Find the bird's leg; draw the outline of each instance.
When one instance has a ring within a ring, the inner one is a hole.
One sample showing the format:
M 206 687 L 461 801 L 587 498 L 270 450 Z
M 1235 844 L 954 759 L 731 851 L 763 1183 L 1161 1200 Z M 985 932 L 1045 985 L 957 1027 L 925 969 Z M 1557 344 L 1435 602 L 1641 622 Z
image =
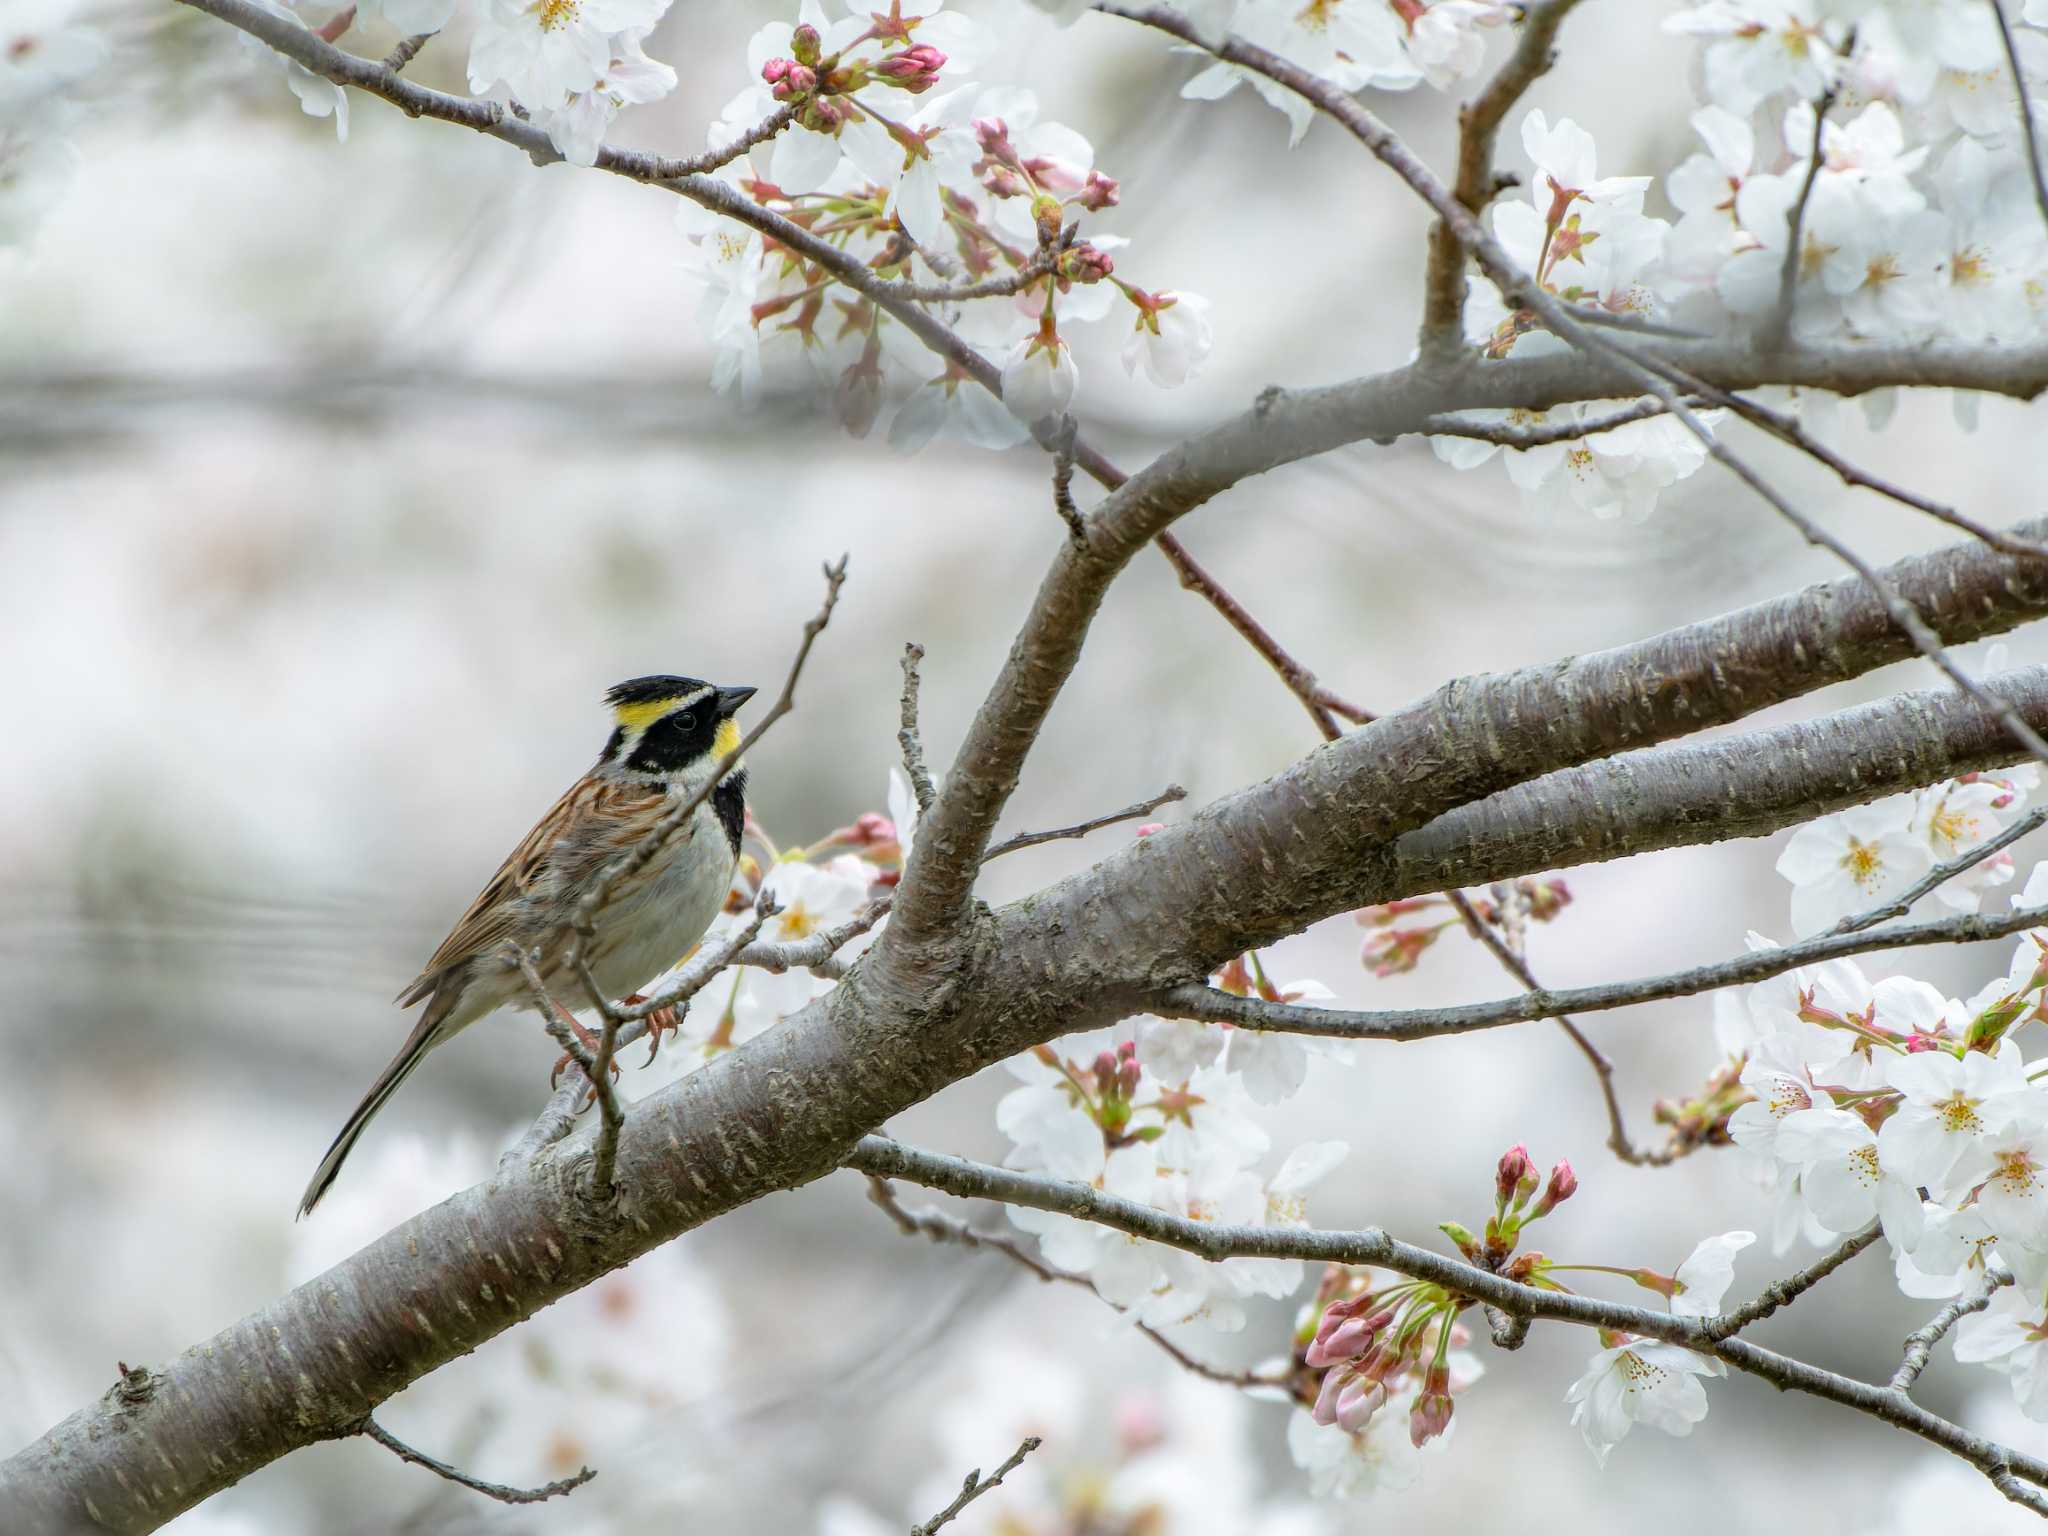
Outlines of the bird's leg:
M 556 1012 L 586 1051 L 594 1058 L 600 1047 L 600 1039 L 596 1034 L 582 1026 L 569 1009 L 551 999 Z M 551 1071 L 550 1080 L 551 1089 L 557 1084 L 561 1075 L 575 1060 L 566 1051 L 557 1061 Z M 579 1106 L 579 1111 L 595 1100 L 596 1086 L 593 1080 L 587 1087 L 585 1098 Z M 621 1068 L 615 1057 L 610 1064 L 611 1076 L 615 1080 L 620 1076 Z
M 657 1057 L 664 1033 L 680 1033 L 683 1015 L 687 1010 L 687 1002 L 680 1008 L 672 1005 L 657 1009 L 645 1016 L 650 1046 L 649 1054 L 644 1065 L 651 1065 Z M 642 994 L 636 992 L 621 1001 L 621 1006 L 636 1006 L 646 1001 Z

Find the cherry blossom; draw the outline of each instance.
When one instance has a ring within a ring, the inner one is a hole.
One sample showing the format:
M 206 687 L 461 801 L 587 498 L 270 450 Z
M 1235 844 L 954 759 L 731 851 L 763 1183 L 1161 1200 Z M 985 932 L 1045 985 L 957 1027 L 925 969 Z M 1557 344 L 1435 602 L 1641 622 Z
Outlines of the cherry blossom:
M 1997 1291 L 1985 1311 L 1960 1319 L 1953 1332 L 1953 1348 L 1957 1361 L 1985 1365 L 2008 1376 L 2020 1409 L 2031 1419 L 2048 1422 L 2048 1308 L 2039 1289 L 2015 1285 Z
M 1991 1171 L 1994 1161 L 1992 1142 L 2012 1098 L 2027 1091 L 2025 1073 L 2018 1047 L 2009 1042 L 1994 1055 L 1968 1050 L 1959 1057 L 1947 1050 L 1931 1050 L 1897 1058 L 1890 1066 L 1889 1078 L 1903 1100 L 1878 1133 L 1879 1154 L 1886 1171 L 1915 1186 L 1926 1187 L 1940 1200 L 1964 1193 Z
M 1777 861 L 1777 871 L 1793 883 L 1792 922 L 1794 933 L 1804 939 L 1841 920 L 1899 894 L 1933 865 L 1934 858 L 1925 838 L 1915 834 L 1912 823 L 1917 806 L 1912 796 L 1894 796 L 1814 821 L 1796 831 Z
M 1638 1422 L 1682 1438 L 1706 1417 L 1709 1405 L 1701 1378 L 1726 1376 L 1723 1362 L 1659 1340 L 1637 1339 L 1614 1344 L 1594 1356 L 1584 1374 L 1570 1388 L 1565 1401 L 1573 1406 L 1572 1420 L 1602 1467 L 1611 1451 Z

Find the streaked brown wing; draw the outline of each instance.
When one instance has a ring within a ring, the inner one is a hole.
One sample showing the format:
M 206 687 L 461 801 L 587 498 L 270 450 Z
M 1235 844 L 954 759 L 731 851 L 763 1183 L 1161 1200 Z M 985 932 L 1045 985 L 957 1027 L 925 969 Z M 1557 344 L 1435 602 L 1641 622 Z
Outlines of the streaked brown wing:
M 586 777 L 572 786 L 534 827 L 468 907 L 415 980 L 399 995 L 400 1006 L 410 1006 L 432 991 L 446 972 L 480 955 L 492 953 L 521 938 L 519 920 L 530 908 L 526 899 L 549 885 L 558 890 L 579 890 L 601 865 L 633 846 L 657 822 L 668 804 L 664 793 L 639 785 Z

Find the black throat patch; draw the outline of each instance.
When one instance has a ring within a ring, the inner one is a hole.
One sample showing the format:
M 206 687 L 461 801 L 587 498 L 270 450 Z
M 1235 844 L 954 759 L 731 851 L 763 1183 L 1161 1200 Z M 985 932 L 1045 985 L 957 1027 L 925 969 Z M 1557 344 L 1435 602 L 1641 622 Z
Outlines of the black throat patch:
M 715 788 L 710 798 L 710 804 L 717 816 L 736 861 L 740 853 L 745 812 L 744 793 L 746 770 L 742 768 L 733 772 Z

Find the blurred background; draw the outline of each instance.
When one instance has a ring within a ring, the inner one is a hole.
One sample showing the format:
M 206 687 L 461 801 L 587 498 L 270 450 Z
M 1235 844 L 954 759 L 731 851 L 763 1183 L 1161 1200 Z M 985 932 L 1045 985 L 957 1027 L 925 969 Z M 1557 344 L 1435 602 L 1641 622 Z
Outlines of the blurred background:
M 843 436 L 817 401 L 774 397 L 750 413 L 714 395 L 668 197 L 357 100 L 345 146 L 218 23 L 157 4 L 101 9 L 116 55 L 91 92 L 78 179 L 28 250 L 0 251 L 0 954 L 0 1452 L 24 1442 L 113 1382 L 116 1361 L 161 1362 L 488 1168 L 543 1099 L 553 1044 L 512 1015 L 466 1033 L 399 1095 L 316 1220 L 289 1219 L 307 1171 L 407 1025 L 389 1001 L 504 853 L 603 742 L 602 688 L 627 675 L 674 670 L 772 687 L 818 594 L 820 560 L 849 553 L 852 579 L 792 716 L 753 757 L 755 809 L 778 839 L 806 842 L 884 803 L 903 641 L 924 643 L 926 744 L 943 764 L 1060 537 L 1040 455 L 937 445 L 913 460 Z M 1559 1526 L 1586 1531 L 1758 1529 L 1798 1505 L 1840 1527 L 1990 1529 L 2018 1519 L 1983 1481 L 1872 1421 L 1732 1379 L 1690 1442 L 1640 1430 L 1598 1471 L 1560 1402 L 1594 1341 L 1546 1327 L 1459 1403 L 1457 1440 L 1412 1490 L 1304 1513 L 1280 1410 L 1186 1378 L 1080 1288 L 1041 1286 L 997 1257 L 904 1240 L 843 1174 L 703 1229 L 399 1397 L 381 1415 L 394 1431 L 494 1479 L 538 1483 L 588 1461 L 601 1477 L 565 1502 L 513 1511 L 460 1492 L 361 1440 L 299 1452 L 192 1514 L 179 1532 L 903 1530 L 1039 1426 L 1049 1475 L 1081 1480 L 1148 1457 L 1163 1531 Z M 1410 443 L 1354 449 L 1247 483 L 1181 525 L 1191 549 L 1332 686 L 1371 707 L 1397 706 L 1453 676 L 1608 646 L 1837 573 L 1753 500 L 1703 471 L 1640 525 L 1529 518 L 1497 466 L 1457 475 Z M 1312 385 L 1398 364 L 1410 354 L 1420 283 L 1420 206 L 1326 126 L 1289 155 L 1283 120 L 1246 93 L 1203 107 L 1176 98 L 1192 66 L 1134 28 L 1092 17 L 1065 31 L 1004 4 L 1002 58 L 1123 182 L 1121 273 L 1212 299 L 1217 353 L 1200 381 L 1173 395 L 1130 384 L 1108 351 L 1081 354 L 1083 427 L 1126 467 L 1239 408 L 1265 384 Z M 1582 1193 L 1543 1236 L 1553 1254 L 1670 1269 L 1705 1232 L 1769 1225 L 1768 1202 L 1723 1158 L 1631 1171 L 1609 1157 L 1593 1078 L 1555 1030 L 1535 1025 L 1325 1063 L 1287 1113 L 1287 1136 L 1347 1139 L 1353 1159 L 1317 1196 L 1319 1225 L 1379 1224 L 1423 1242 L 1441 1219 L 1483 1217 L 1495 1157 L 1513 1140 L 1578 1166 Z M 1309 721 L 1251 653 L 1149 554 L 1118 583 L 1006 818 L 1011 830 L 1070 822 L 1183 782 L 1192 808 L 1279 768 L 1315 743 Z M 1568 874 L 1577 904 L 1533 937 L 1533 966 L 1553 986 L 1652 973 L 1739 952 L 1746 928 L 1790 937 L 1775 841 L 1691 849 Z M 1607 175 L 1662 170 L 1689 151 L 1688 51 L 1633 8 L 1591 6 L 1531 102 L 1593 129 Z M 1836 439 L 1854 458 L 1998 524 L 2037 512 L 2038 426 L 2001 400 L 1965 435 L 1942 397 L 1907 402 L 1881 436 L 1845 412 Z M 745 40 L 776 6 L 677 6 L 647 45 L 683 77 L 672 98 L 623 118 L 616 139 L 683 154 L 744 80 Z M 1882 1374 L 1925 1313 L 1869 1258 L 1757 1337 L 1854 1374 Z M 1412 975 L 1374 983 L 1342 918 L 1271 955 L 1275 976 L 1318 975 L 1352 1006 L 1444 1003 L 1513 991 L 1485 957 L 1449 939 Z M 1641 1139 L 1653 1097 L 1695 1087 L 1715 1060 L 1706 1000 L 1597 1016 Z M 1759 448 L 1780 483 L 1874 559 L 1942 542 L 1932 527 Z M 996 1070 L 892 1123 L 920 1144 L 999 1160 Z M 1943 1355 L 1922 1392 L 1929 1405 L 2048 1453 L 2048 1429 L 2014 1421 L 2003 1384 Z M 1022 894 L 1114 847 L 1114 832 L 1005 859 L 983 882 L 992 902 Z M 1446 163 L 1454 108 L 1426 91 L 1376 102 L 1427 157 Z M 1188 1347 L 1237 1367 L 1280 1351 L 1292 1310 L 1272 1305 L 1232 1338 L 1190 1333 Z M 2006 960 L 2003 946 L 1911 958 L 1919 975 L 1965 997 Z M 1815 695 L 1799 714 L 1935 681 L 1913 665 Z M 411 73 L 458 90 L 463 47 L 443 39 Z M 1738 1294 L 1792 1266 L 1757 1247 L 1738 1266 Z

